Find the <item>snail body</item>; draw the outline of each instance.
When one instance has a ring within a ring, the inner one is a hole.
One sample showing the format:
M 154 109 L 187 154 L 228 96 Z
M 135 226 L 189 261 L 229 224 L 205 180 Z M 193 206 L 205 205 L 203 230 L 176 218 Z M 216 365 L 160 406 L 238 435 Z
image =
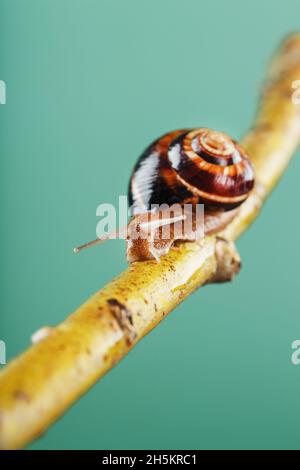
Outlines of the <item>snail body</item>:
M 211 235 L 217 233 L 223 229 L 232 221 L 236 214 L 237 209 L 229 211 L 208 211 L 204 213 L 204 217 L 197 223 L 197 219 L 194 215 L 193 210 L 185 210 L 184 214 L 179 206 L 176 210 L 175 205 L 170 218 L 170 211 L 148 212 L 133 217 L 128 226 L 127 237 L 127 259 L 129 263 L 154 259 L 159 262 L 160 257 L 168 253 L 168 252 L 176 240 L 185 241 L 199 241 L 206 235 Z M 152 223 L 154 226 L 153 230 L 148 230 Z M 168 231 L 163 230 L 167 224 Z
M 156 140 L 146 149 L 138 160 L 131 177 L 129 187 L 129 201 L 131 209 L 132 219 L 129 225 L 127 240 L 127 257 L 129 262 L 150 259 L 159 259 L 161 255 L 167 253 L 172 245 L 177 240 L 194 241 L 200 239 L 205 235 L 217 233 L 233 220 L 239 207 L 248 197 L 254 186 L 254 170 L 248 157 L 240 145 L 224 133 L 204 128 L 173 131 Z M 174 220 L 169 220 L 170 230 L 170 237 L 163 237 L 161 228 L 165 221 L 170 219 L 169 211 L 160 210 L 160 206 L 183 206 L 187 204 L 194 206 L 204 204 L 204 230 L 201 231 L 193 221 L 193 213 L 189 214 L 191 218 L 190 229 L 181 234 L 177 228 L 182 225 L 179 214 L 173 214 Z M 140 237 L 132 237 L 132 232 L 137 230 L 142 224 L 145 228 L 145 214 L 151 214 L 151 221 L 156 223 L 156 228 L 146 235 L 143 229 Z

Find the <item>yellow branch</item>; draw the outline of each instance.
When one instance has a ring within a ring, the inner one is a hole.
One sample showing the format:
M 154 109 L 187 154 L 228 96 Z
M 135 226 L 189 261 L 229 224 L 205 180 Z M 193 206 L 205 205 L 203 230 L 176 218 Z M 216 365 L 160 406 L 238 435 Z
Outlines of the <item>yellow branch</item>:
M 246 136 L 243 142 L 255 166 L 257 183 L 254 192 L 242 207 L 235 219 L 221 236 L 206 238 L 200 243 L 189 243 L 176 245 L 159 265 L 155 262 L 136 263 L 91 298 L 60 325 L 50 331 L 48 335 L 7 366 L 0 374 L 0 449 L 20 448 L 39 436 L 81 395 L 130 351 L 132 347 L 182 301 L 198 287 L 209 282 L 229 280 L 239 269 L 239 257 L 232 243 L 246 229 L 259 213 L 262 203 L 278 181 L 300 141 L 300 106 L 292 102 L 292 83 L 300 78 L 300 35 L 294 35 L 286 40 L 272 64 L 258 114 L 252 129 Z

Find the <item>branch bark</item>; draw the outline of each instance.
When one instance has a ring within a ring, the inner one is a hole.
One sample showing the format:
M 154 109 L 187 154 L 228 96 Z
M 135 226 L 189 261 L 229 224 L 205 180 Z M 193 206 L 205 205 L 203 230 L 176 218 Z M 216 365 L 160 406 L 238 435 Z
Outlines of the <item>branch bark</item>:
M 259 110 L 252 129 L 246 135 L 242 143 L 251 157 L 256 171 L 256 187 L 248 200 L 244 203 L 234 221 L 217 237 L 208 237 L 198 243 L 179 243 L 159 263 L 153 262 L 137 263 L 132 265 L 116 279 L 98 292 L 60 325 L 46 331 L 46 335 L 19 357 L 10 363 L 0 374 L 0 449 L 14 449 L 22 447 L 41 435 L 75 401 L 134 347 L 137 342 L 157 325 L 163 318 L 196 289 L 209 282 L 222 282 L 231 279 L 240 269 L 240 259 L 233 243 L 249 226 L 259 213 L 263 203 L 279 179 L 300 142 L 300 106 L 292 102 L 292 83 L 300 78 L 300 35 L 293 35 L 284 42 L 270 67 Z

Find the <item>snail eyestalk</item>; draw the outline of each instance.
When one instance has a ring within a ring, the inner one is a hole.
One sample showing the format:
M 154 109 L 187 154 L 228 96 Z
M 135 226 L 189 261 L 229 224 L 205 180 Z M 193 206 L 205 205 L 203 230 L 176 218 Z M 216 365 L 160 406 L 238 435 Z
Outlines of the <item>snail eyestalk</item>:
M 73 251 L 76 254 L 84 250 L 103 243 L 109 240 L 117 239 L 120 238 L 124 238 L 124 240 L 127 236 L 127 226 L 122 228 L 119 231 L 111 233 L 106 236 L 97 238 L 98 239 L 93 240 L 82 245 L 74 248 Z
M 100 239 L 98 238 L 94 240 L 77 247 L 74 248 L 73 251 L 76 254 L 88 248 L 101 244 L 110 239 L 109 237 L 107 237 Z
M 180 216 L 168 218 L 164 219 L 165 218 L 161 218 L 157 220 L 151 220 L 147 222 L 144 222 L 140 224 L 141 228 L 146 230 L 150 228 L 150 230 L 153 229 L 165 226 L 176 223 L 177 222 L 185 221 L 187 217 L 186 215 L 180 215 Z

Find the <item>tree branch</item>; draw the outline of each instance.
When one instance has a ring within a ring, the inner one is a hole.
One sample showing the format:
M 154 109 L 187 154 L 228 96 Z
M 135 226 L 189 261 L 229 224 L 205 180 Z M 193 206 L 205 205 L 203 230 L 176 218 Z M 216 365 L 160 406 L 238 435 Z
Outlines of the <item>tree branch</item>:
M 19 357 L 10 363 L 0 374 L 0 449 L 20 448 L 39 436 L 73 403 L 102 376 L 130 351 L 133 346 L 193 291 L 206 283 L 230 280 L 240 269 L 240 260 L 233 243 L 257 216 L 265 199 L 278 181 L 300 141 L 300 106 L 292 103 L 292 83 L 300 78 L 300 35 L 294 35 L 286 40 L 271 65 L 261 101 L 261 105 L 252 130 L 246 135 L 242 143 L 251 157 L 256 171 L 256 187 L 248 200 L 244 203 L 234 221 L 217 237 L 208 237 L 198 243 L 179 243 L 159 263 L 153 262 L 135 263 L 118 277 L 97 293 L 61 324 L 40 334 L 40 340 Z

